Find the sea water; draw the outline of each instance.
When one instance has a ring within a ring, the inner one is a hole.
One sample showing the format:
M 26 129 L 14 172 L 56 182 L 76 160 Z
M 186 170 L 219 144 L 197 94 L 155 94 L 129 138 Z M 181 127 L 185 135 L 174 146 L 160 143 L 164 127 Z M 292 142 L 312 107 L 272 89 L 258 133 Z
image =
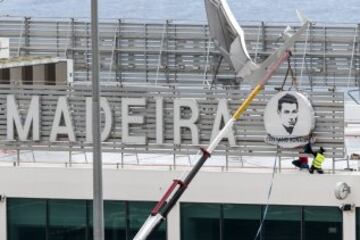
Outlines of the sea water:
M 297 22 L 295 10 L 299 9 L 313 21 L 318 22 L 341 23 L 360 23 L 360 0 L 347 0 L 343 1 L 333 0 L 254 0 L 250 1 L 240 0 L 228 0 L 231 9 L 238 20 L 245 21 L 288 22 Z M 204 0 L 98 0 L 100 18 L 144 19 L 155 19 L 159 20 L 170 19 L 194 22 L 206 22 L 206 16 L 204 6 Z M 91 0 L 0 0 L 0 15 L 43 17 L 89 17 Z

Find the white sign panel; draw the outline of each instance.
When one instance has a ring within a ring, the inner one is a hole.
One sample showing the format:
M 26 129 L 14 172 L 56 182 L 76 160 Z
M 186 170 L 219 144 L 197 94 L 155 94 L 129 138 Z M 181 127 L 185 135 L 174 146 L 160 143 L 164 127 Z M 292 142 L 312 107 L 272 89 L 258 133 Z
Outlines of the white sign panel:
M 207 91 L 194 89 L 189 93 L 174 92 L 170 89 L 159 89 L 104 87 L 100 103 L 101 111 L 101 138 L 103 151 L 131 153 L 138 152 L 149 152 L 163 154 L 195 154 L 200 147 L 208 146 L 210 142 L 230 119 L 234 111 L 241 103 L 249 91 L 238 91 L 231 94 L 219 90 L 212 98 L 207 98 Z M 69 149 L 76 151 L 92 151 L 92 125 L 91 88 L 82 86 L 31 86 L 18 88 L 2 85 L 0 97 L 0 148 L 7 149 L 62 151 Z M 226 132 L 216 150 L 216 154 L 223 154 L 247 156 L 273 156 L 277 151 L 277 145 L 284 147 L 298 146 L 307 142 L 309 134 L 313 128 L 314 113 L 308 100 L 303 94 L 292 92 L 283 92 L 276 95 L 272 92 L 265 92 L 252 104 L 239 121 L 233 122 L 233 127 Z M 343 130 L 343 94 L 334 92 L 311 93 L 312 102 L 316 108 L 316 118 L 322 119 L 316 125 L 316 137 L 324 144 L 329 142 L 334 145 L 337 156 L 343 156 Z M 298 154 L 296 149 L 292 151 L 284 151 L 278 154 L 282 156 L 294 156 Z M 266 130 L 262 115 L 266 108 Z M 267 141 L 276 145 L 269 146 L 263 141 L 267 135 Z M 339 131 L 322 132 L 327 129 L 341 129 Z
M 294 91 L 284 91 L 277 94 L 271 98 L 265 109 L 264 120 L 265 128 L 268 134 L 265 139 L 266 142 L 272 144 L 285 148 L 293 148 L 305 145 L 309 140 L 309 136 L 315 125 L 315 120 L 314 111 L 310 102 L 304 94 Z

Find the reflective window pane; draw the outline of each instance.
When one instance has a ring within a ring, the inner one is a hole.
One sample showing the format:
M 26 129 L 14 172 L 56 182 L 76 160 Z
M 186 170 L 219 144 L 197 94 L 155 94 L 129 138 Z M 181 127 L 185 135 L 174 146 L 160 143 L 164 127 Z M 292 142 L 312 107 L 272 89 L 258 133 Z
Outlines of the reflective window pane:
M 269 206 L 265 219 L 262 233 L 263 239 L 268 240 L 276 240 L 280 239 L 293 240 L 301 240 L 301 207 L 283 206 Z
M 86 202 L 82 200 L 49 200 L 49 219 L 48 240 L 86 240 L 86 232 L 87 228 L 86 215 Z
M 92 201 L 86 200 L 51 200 L 45 199 L 41 200 L 35 199 L 14 199 L 8 198 L 7 203 L 8 231 L 8 240 L 93 240 L 93 230 L 92 226 L 93 210 Z M 104 201 L 104 212 L 105 240 L 131 240 L 143 224 L 148 216 L 155 203 L 151 202 L 133 202 L 133 203 L 121 201 Z M 166 223 L 165 221 L 147 240 L 166 240 Z
M 104 201 L 104 213 L 105 235 L 105 240 L 126 240 L 126 209 L 125 202 L 119 201 Z M 93 208 L 92 201 L 88 201 L 88 215 L 89 227 L 88 240 L 92 240 L 93 238 Z
M 104 205 L 105 237 L 106 240 L 126 240 L 126 225 L 125 204 L 124 202 L 114 201 L 105 201 Z
M 253 240 L 259 227 L 261 214 L 261 207 L 252 205 L 244 205 L 225 204 L 223 207 L 223 240 L 238 240 L 240 235 L 242 240 Z
M 304 207 L 304 221 L 305 221 L 304 225 L 305 239 L 308 240 L 342 240 L 342 212 L 336 207 Z
M 220 240 L 220 224 L 221 208 L 219 204 L 204 204 L 183 203 L 181 206 L 181 240 L 198 240 L 202 239 L 211 240 Z
M 8 240 L 46 240 L 46 200 L 34 199 L 8 199 L 7 202 L 8 228 Z
M 356 239 L 360 240 L 358 239 L 360 239 L 360 208 L 356 208 Z
M 133 238 L 141 227 L 149 215 L 156 203 L 152 202 L 129 202 L 129 234 L 130 238 L 128 239 L 133 239 Z M 163 222 L 156 230 L 156 231 L 147 238 L 147 240 L 165 240 L 166 238 L 166 222 Z

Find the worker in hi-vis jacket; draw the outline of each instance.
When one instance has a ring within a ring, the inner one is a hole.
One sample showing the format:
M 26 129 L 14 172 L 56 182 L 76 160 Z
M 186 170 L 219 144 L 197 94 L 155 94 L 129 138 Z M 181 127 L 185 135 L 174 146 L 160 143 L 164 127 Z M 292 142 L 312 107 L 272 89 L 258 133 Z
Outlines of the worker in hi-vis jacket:
M 307 153 L 311 153 L 314 157 L 313 162 L 312 160 L 312 165 L 309 170 L 309 171 L 312 175 L 314 171 L 316 171 L 320 174 L 323 174 L 324 172 L 322 168 L 322 165 L 325 160 L 325 156 L 324 155 L 325 149 L 322 147 L 320 147 L 319 151 L 315 152 L 313 150 L 311 146 L 311 145 L 310 141 L 305 147 L 305 152 Z

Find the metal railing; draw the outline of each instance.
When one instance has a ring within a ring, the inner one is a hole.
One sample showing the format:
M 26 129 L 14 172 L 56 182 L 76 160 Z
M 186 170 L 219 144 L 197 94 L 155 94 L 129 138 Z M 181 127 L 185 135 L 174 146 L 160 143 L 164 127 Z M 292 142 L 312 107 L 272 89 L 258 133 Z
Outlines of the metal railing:
M 177 86 L 182 85 L 193 85 L 202 86 L 204 78 L 212 79 L 219 58 L 219 52 L 209 40 L 208 26 L 204 24 L 187 24 L 168 21 L 161 23 L 128 22 L 120 19 L 101 21 L 99 26 L 100 42 L 101 68 L 101 81 L 122 84 L 156 84 Z M 298 80 L 303 88 L 310 89 L 321 87 L 350 87 L 359 86 L 360 58 L 359 25 L 355 24 L 337 25 L 311 24 L 310 28 L 295 45 L 292 59 L 294 68 L 297 75 L 302 77 Z M 56 56 L 74 59 L 75 82 L 88 82 L 90 78 L 91 61 L 90 23 L 85 20 L 70 19 L 0 18 L 0 36 L 10 38 L 11 56 L 23 55 Z M 259 62 L 264 59 L 276 48 L 281 44 L 280 34 L 288 24 L 269 24 L 261 22 L 242 26 L 245 32 L 247 46 L 251 55 Z M 218 87 L 241 84 L 227 64 L 221 63 L 215 82 Z M 285 64 L 268 84 L 272 85 L 280 85 L 286 70 Z

